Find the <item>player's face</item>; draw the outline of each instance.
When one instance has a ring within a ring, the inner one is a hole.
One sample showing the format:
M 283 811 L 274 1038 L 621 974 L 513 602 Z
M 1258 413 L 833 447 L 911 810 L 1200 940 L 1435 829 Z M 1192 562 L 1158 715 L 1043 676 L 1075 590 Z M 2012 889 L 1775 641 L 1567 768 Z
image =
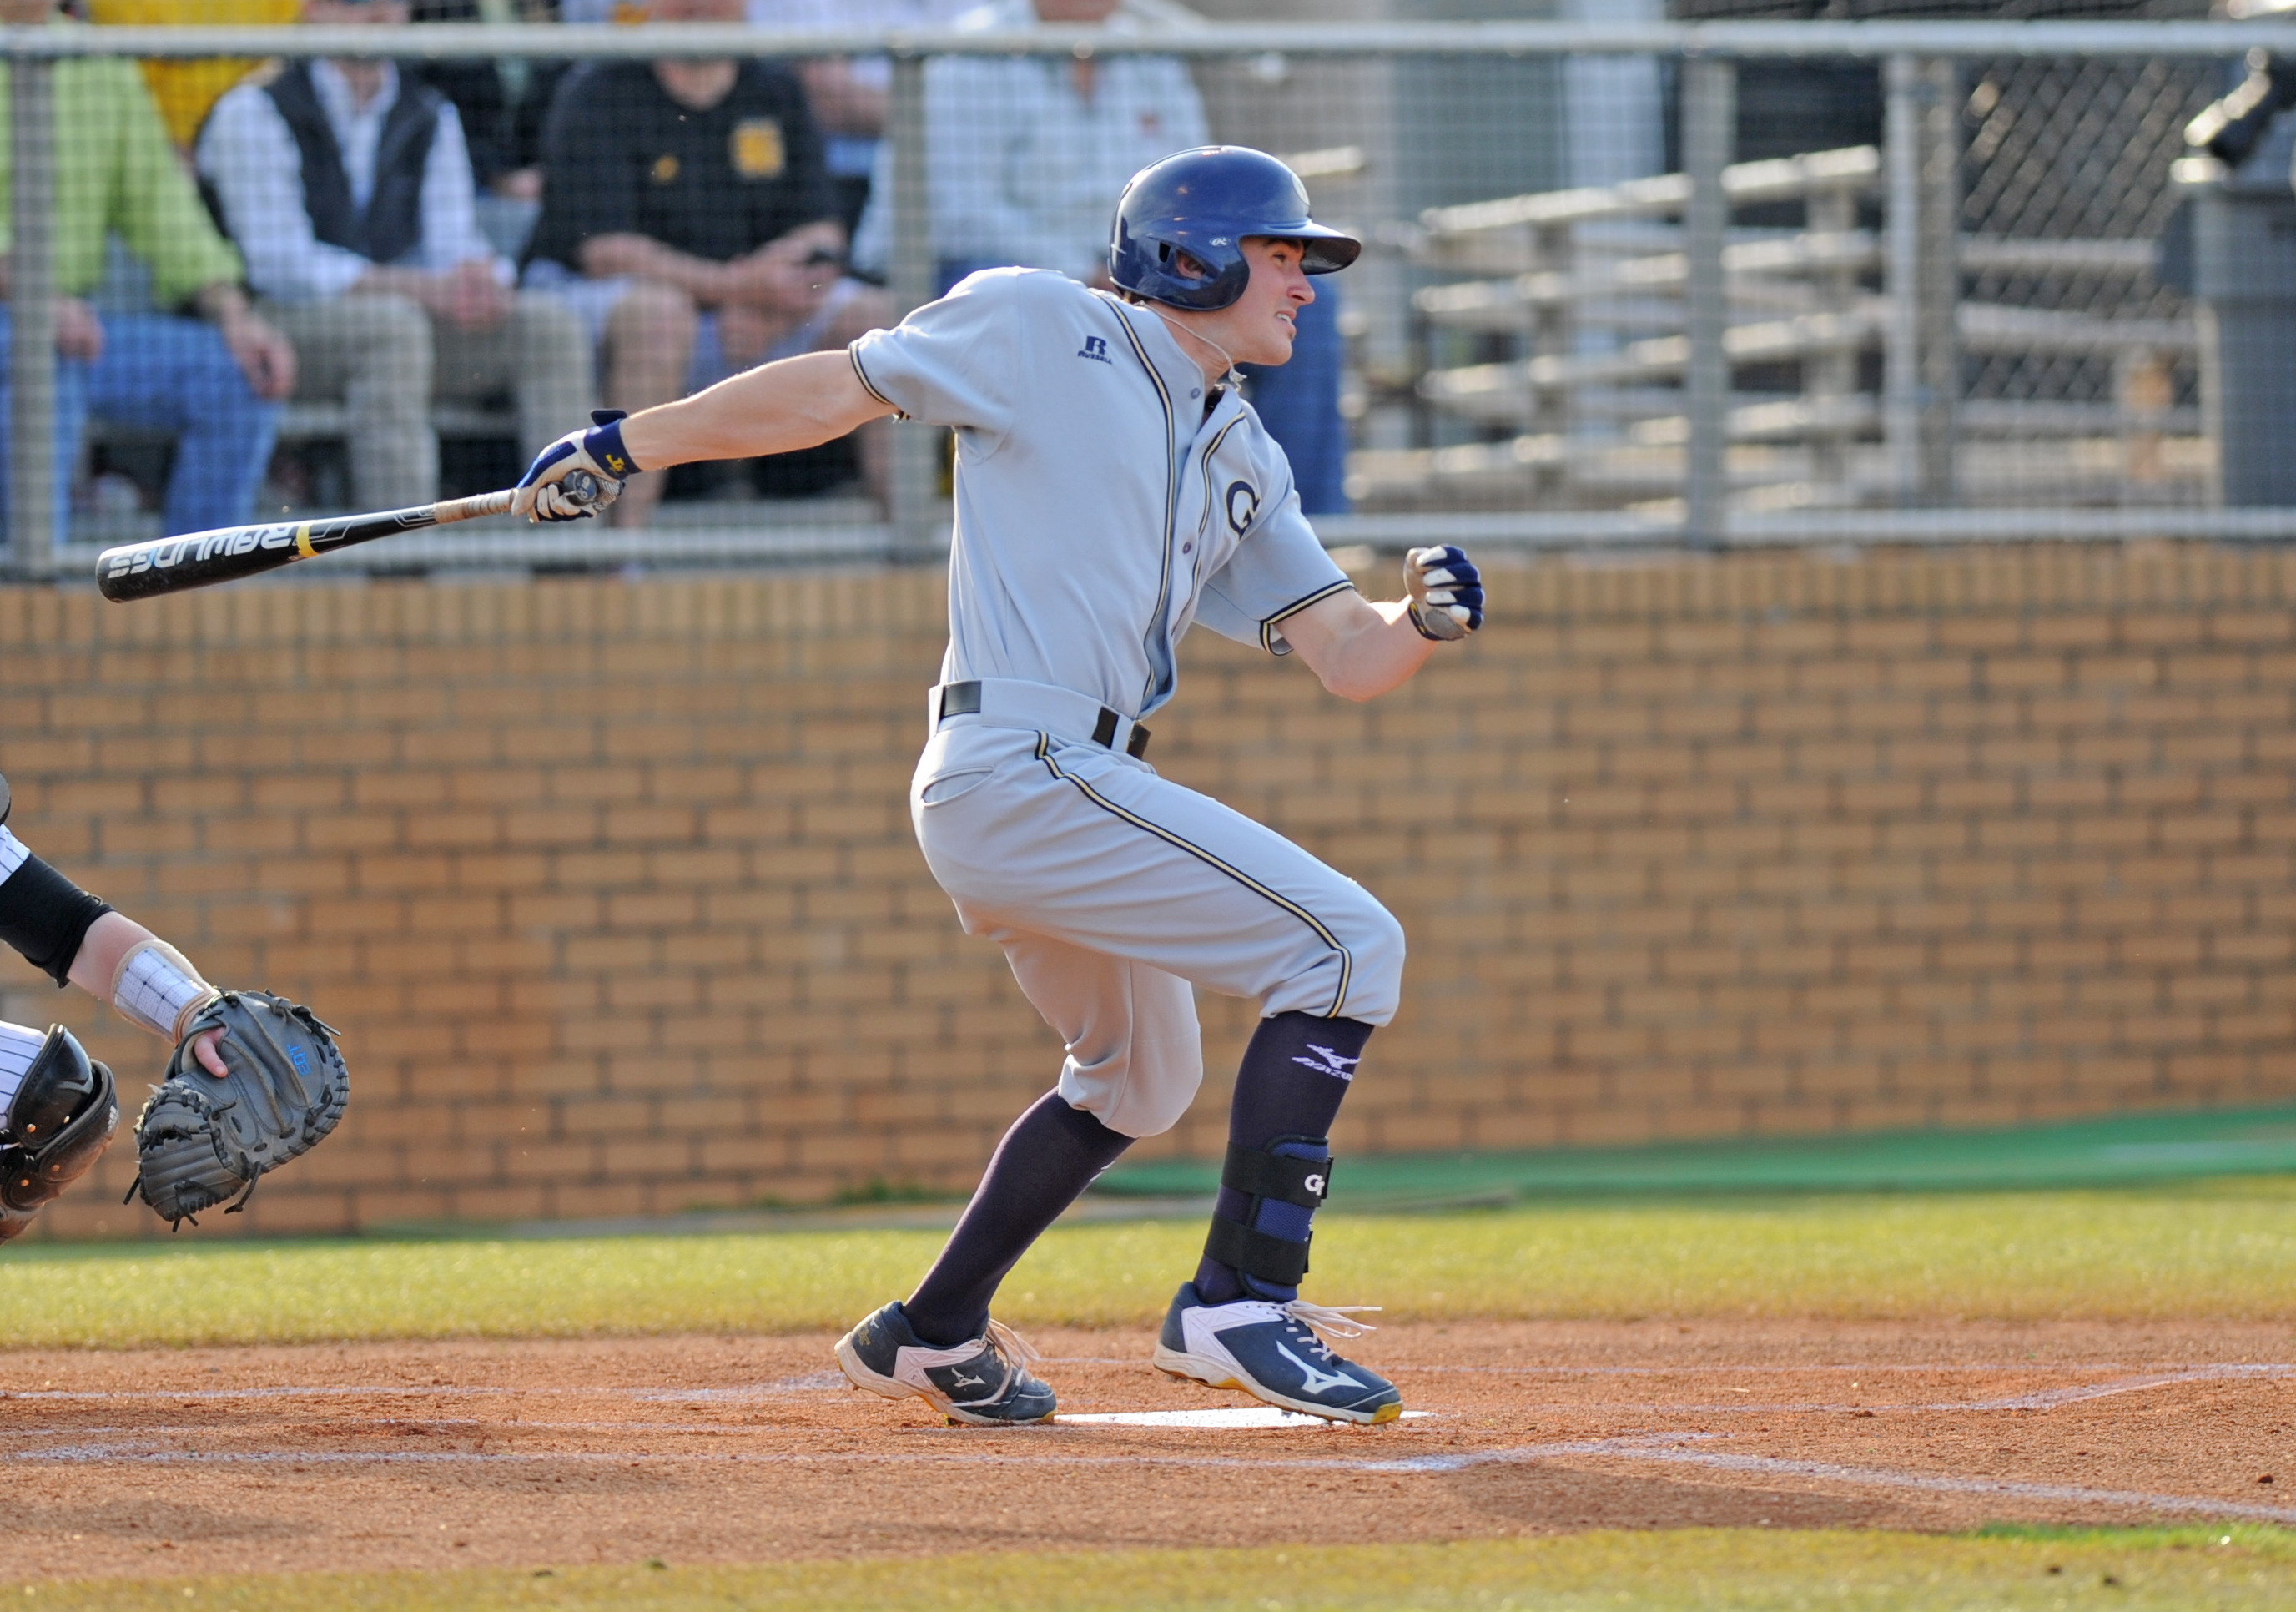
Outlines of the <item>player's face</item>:
M 1216 336 L 1238 362 L 1273 365 L 1287 363 L 1292 355 L 1297 310 L 1315 300 L 1316 292 L 1301 266 L 1302 250 L 1297 241 L 1249 236 L 1241 243 L 1251 273 L 1242 298 L 1220 313 L 1224 331 Z

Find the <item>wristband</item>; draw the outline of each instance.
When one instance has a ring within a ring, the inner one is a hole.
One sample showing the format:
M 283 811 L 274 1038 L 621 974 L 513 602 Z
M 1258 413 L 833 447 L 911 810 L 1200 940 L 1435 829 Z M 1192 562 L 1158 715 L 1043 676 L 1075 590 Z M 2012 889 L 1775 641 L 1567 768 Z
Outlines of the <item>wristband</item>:
M 626 478 L 641 471 L 630 457 L 622 439 L 621 423 L 627 416 L 625 411 L 608 409 L 592 410 L 593 428 L 583 439 L 583 448 L 591 459 L 617 479 Z
M 172 1042 L 180 1040 L 180 1027 L 188 1016 L 221 993 L 201 978 L 185 957 L 164 941 L 147 940 L 132 948 L 117 967 L 112 983 L 111 1003 L 115 1009 L 133 1023 Z
M 1438 643 L 1455 642 L 1465 636 L 1465 631 L 1447 613 L 1439 618 L 1450 629 L 1447 633 L 1431 629 L 1429 617 L 1423 613 L 1417 601 L 1409 601 L 1406 604 L 1408 617 L 1415 631 L 1424 639 Z

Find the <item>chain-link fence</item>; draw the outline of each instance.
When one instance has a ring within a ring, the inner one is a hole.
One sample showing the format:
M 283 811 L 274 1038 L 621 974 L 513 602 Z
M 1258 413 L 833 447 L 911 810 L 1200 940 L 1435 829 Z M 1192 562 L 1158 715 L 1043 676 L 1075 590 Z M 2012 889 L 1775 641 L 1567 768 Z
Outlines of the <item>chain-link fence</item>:
M 96 23 L 11 30 L 7 551 L 18 573 L 79 575 L 96 547 L 176 531 L 416 504 L 507 484 L 535 448 L 600 407 L 644 407 L 776 357 L 837 347 L 983 267 L 1015 264 L 1095 277 L 1123 178 L 1171 149 L 1224 140 L 1274 150 L 1306 176 L 1319 214 L 1370 243 L 1300 316 L 1292 363 L 1246 379 L 1328 541 L 1390 545 L 1438 533 L 1529 545 L 2126 537 L 2296 538 L 2296 26 L 2265 16 L 2220 23 L 1220 24 L 1147 0 L 1092 25 L 1042 26 L 1028 0 L 957 16 L 924 0 L 868 9 L 878 27 L 834 33 L 743 24 L 742 0 L 658 0 L 645 27 L 513 18 L 508 0 L 464 6 L 472 21 L 406 24 L 406 0 L 311 0 L 300 27 L 103 27 L 122 0 L 94 0 Z M 373 566 L 611 564 L 934 553 L 947 541 L 946 436 L 898 424 L 800 455 L 640 477 L 606 529 L 463 528 L 368 549 Z M 758 22 L 810 21 L 794 0 L 750 0 Z

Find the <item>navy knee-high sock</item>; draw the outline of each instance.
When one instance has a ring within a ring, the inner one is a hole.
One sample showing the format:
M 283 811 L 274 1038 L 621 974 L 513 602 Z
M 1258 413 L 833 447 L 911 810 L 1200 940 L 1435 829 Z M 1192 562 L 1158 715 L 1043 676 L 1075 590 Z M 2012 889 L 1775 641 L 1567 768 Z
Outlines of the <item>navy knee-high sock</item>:
M 1374 1026 L 1354 1020 L 1288 1012 L 1262 1020 L 1242 1060 L 1232 1104 L 1230 1141 L 1239 1147 L 1264 1149 L 1279 1138 L 1313 1139 L 1302 1146 L 1283 1145 L 1293 1156 L 1328 1156 L 1328 1135 Z M 1206 1303 L 1228 1303 L 1250 1294 L 1284 1300 L 1296 1296 L 1296 1288 L 1280 1287 L 1256 1278 L 1249 1284 L 1234 1268 L 1206 1255 L 1201 1262 L 1194 1283 Z M 1263 1203 L 1258 1228 L 1292 1241 L 1305 1241 L 1310 1211 L 1287 1204 Z M 1223 1185 L 1214 1212 L 1224 1218 L 1251 1224 L 1253 1198 Z
M 1134 1139 L 1105 1126 L 1094 1114 L 1072 1106 L 1054 1090 L 1035 1103 L 1008 1129 L 951 1238 L 904 1309 L 913 1330 L 927 1344 L 950 1348 L 982 1335 L 995 1290 L 1028 1248 Z

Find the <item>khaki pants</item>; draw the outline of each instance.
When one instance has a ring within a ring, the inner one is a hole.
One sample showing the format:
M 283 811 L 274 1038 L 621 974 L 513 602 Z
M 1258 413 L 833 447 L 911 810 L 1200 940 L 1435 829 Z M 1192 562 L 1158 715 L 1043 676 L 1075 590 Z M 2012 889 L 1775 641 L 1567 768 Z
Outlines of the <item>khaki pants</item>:
M 591 341 L 578 317 L 557 299 L 521 292 L 509 316 L 492 328 L 475 330 L 433 319 L 416 301 L 396 294 L 352 294 L 326 302 L 262 305 L 261 312 L 292 341 L 298 355 L 297 400 L 343 402 L 350 414 L 348 447 L 355 501 L 361 509 L 377 510 L 430 503 L 439 497 L 439 445 L 428 415 L 432 400 L 475 401 L 506 390 L 514 394 L 520 448 L 529 457 L 555 438 L 585 424 L 595 397 Z

